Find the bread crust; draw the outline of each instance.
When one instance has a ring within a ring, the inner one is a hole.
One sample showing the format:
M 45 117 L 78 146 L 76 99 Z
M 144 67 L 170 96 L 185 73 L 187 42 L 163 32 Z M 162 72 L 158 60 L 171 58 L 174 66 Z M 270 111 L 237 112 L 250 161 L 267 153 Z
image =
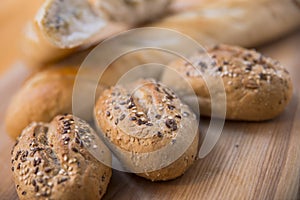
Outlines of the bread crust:
M 128 170 L 153 181 L 168 180 L 173 179 L 181 175 L 190 167 L 197 157 L 197 150 L 199 138 L 197 121 L 195 115 L 191 112 L 187 106 L 182 104 L 172 91 L 154 81 L 142 80 L 131 85 L 131 88 L 135 88 L 131 94 L 130 89 L 122 86 L 117 86 L 107 90 L 101 95 L 96 104 L 95 111 L 95 120 L 101 131 L 104 138 L 109 146 Z M 158 162 L 163 167 L 157 167 Z M 172 156 L 176 157 L 172 160 L 169 160 Z M 150 155 L 154 152 L 159 152 L 154 154 L 155 156 Z M 183 145 L 185 139 L 187 143 Z
M 269 42 L 297 29 L 300 25 L 300 11 L 299 7 L 294 0 L 258 0 L 254 1 L 240 0 L 219 0 L 215 1 L 207 0 L 202 1 L 188 0 L 177 0 L 171 6 L 171 14 L 147 26 L 172 29 L 178 31 L 191 37 L 202 45 L 210 45 L 222 43 L 246 47 L 254 47 Z
M 87 123 L 71 115 L 61 115 L 54 118 L 51 123 L 33 123 L 25 128 L 12 151 L 12 169 L 17 192 L 20 199 L 60 199 L 69 200 L 100 199 L 105 193 L 112 174 L 111 168 L 103 164 L 92 156 L 87 149 L 88 145 L 86 141 L 87 137 L 92 138 L 92 130 Z M 111 156 L 104 145 L 96 147 L 105 151 L 105 159 L 111 161 Z
M 221 78 L 224 84 L 226 96 L 227 109 L 226 114 L 227 119 L 235 120 L 258 121 L 271 119 L 281 114 L 291 99 L 293 92 L 292 82 L 287 70 L 280 65 L 280 63 L 254 50 L 248 50 L 237 46 L 221 45 L 217 45 L 207 49 L 208 56 L 203 52 L 191 57 L 192 64 L 182 60 L 173 61 L 169 66 L 186 79 L 191 85 L 199 100 L 200 111 L 203 116 L 211 116 L 211 101 L 210 94 L 218 94 L 217 87 L 208 89 L 204 77 L 209 81 L 214 82 L 215 77 Z M 163 75 L 162 82 L 168 85 L 172 85 L 174 90 L 182 94 L 187 99 L 191 94 L 186 90 L 180 86 L 180 80 L 175 80 L 167 72 Z M 206 60 L 209 55 L 211 60 Z M 198 70 L 194 69 L 198 66 Z
M 207 45 L 223 43 L 248 47 L 253 47 L 276 39 L 296 29 L 300 26 L 300 12 L 298 0 L 259 0 L 255 1 L 239 0 L 220 0 L 216 1 L 204 0 L 199 1 L 195 0 L 177 0 L 168 7 L 169 0 L 135 1 L 128 2 L 138 2 L 139 7 L 131 6 L 126 6 L 125 1 L 117 1 L 89 0 L 90 4 L 86 1 L 76 0 L 69 1 L 69 5 L 65 8 L 65 0 L 63 4 L 58 0 L 47 0 L 40 10 L 38 16 L 33 23 L 34 25 L 33 34 L 26 34 L 24 45 L 25 52 L 28 61 L 32 63 L 49 62 L 63 57 L 76 51 L 88 48 L 113 35 L 131 28 L 138 27 L 141 22 L 155 20 L 154 22 L 143 24 L 143 26 L 152 27 L 164 28 L 176 30 L 192 38 L 202 45 Z M 90 17 L 78 20 L 74 23 L 74 18 L 71 11 L 73 6 L 77 14 L 81 12 L 90 13 Z M 62 14 L 64 18 L 64 23 L 53 23 L 54 20 L 52 16 L 59 17 L 61 13 L 60 10 L 67 10 Z M 73 27 L 74 31 L 63 27 L 66 22 L 68 27 Z M 90 27 L 100 27 L 97 29 L 90 30 Z M 83 37 L 75 37 L 74 35 L 83 35 Z M 82 26 L 77 26 L 79 22 Z M 103 4 L 111 6 L 104 6 Z

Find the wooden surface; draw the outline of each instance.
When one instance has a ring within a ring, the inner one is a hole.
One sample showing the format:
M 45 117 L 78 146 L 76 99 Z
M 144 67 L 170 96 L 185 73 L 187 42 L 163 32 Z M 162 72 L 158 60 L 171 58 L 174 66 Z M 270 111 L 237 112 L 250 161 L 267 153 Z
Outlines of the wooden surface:
M 232 122 L 226 122 L 224 130 L 219 141 L 210 154 L 203 159 L 197 161 L 195 165 L 183 176 L 173 181 L 160 183 L 152 183 L 134 175 L 114 171 L 105 199 L 226 199 L 300 199 L 299 189 L 300 169 L 300 101 L 299 97 L 300 73 L 300 31 L 260 49 L 264 53 L 282 62 L 288 69 L 292 76 L 294 84 L 294 97 L 285 112 L 279 117 L 270 121 L 258 123 Z M 0 199 L 17 199 L 12 179 L 10 167 L 10 151 L 13 143 L 4 132 L 3 121 L 6 107 L 13 93 L 17 90 L 27 73 L 21 65 L 16 65 L 3 74 L 4 69 L 16 62 L 19 54 L 13 47 L 7 53 L 2 49 L 1 56 L 0 69 L 1 74 L 0 81 L 0 92 L 1 96 L 0 115 Z M 19 25 L 25 22 L 23 18 L 17 27 L 12 26 L 6 31 L 1 30 L 0 41 L 4 44 L 18 33 L 12 33 L 11 37 L 8 30 L 22 30 Z M 201 124 L 204 130 L 208 120 L 202 119 Z M 3 26 L 3 13 L 0 13 L 0 22 Z M 6 3 L 9 5 L 14 3 Z

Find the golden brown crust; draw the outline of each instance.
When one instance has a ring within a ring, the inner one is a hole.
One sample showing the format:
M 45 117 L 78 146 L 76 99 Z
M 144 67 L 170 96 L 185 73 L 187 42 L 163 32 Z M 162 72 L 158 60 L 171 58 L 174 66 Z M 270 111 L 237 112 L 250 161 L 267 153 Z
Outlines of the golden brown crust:
M 72 113 L 72 98 L 73 86 L 78 68 L 75 66 L 67 66 L 63 67 L 59 66 L 60 67 L 52 67 L 36 73 L 29 78 L 18 92 L 13 98 L 8 108 L 5 121 L 6 129 L 10 136 L 14 139 L 18 137 L 23 129 L 32 122 L 38 121 L 39 122 L 49 122 L 54 117 L 59 114 Z M 91 120 L 91 116 L 87 115 L 83 117 L 87 120 Z M 103 88 L 100 85 L 98 88 L 100 94 Z
M 147 80 L 141 80 L 131 85 L 130 88 L 122 86 L 117 86 L 103 92 L 96 104 L 95 111 L 95 119 L 109 145 L 115 147 L 115 153 L 127 168 L 134 172 L 147 172 L 153 166 L 155 172 L 138 174 L 153 181 L 173 179 L 183 174 L 196 158 L 199 137 L 197 129 L 197 123 L 195 115 L 191 112 L 187 106 L 182 104 L 181 102 L 172 91 L 156 82 Z M 183 138 L 190 142 L 185 151 L 180 153 L 173 164 L 169 164 L 163 169 L 156 170 L 155 162 L 159 159 L 162 163 L 164 158 L 160 158 L 160 153 L 154 158 L 149 156 L 147 162 L 141 161 L 143 155 L 158 151 L 164 147 L 180 145 Z
M 51 123 L 33 123 L 24 130 L 12 151 L 12 169 L 18 195 L 20 199 L 85 199 L 100 199 L 106 191 L 112 173 L 111 169 L 94 158 L 87 149 L 88 144 L 86 138 L 88 137 L 92 139 L 92 129 L 83 121 L 70 115 L 57 116 Z M 106 151 L 104 152 L 109 155 L 103 155 L 107 159 L 111 159 L 110 154 Z M 96 148 L 105 149 L 105 146 L 98 146 Z
M 207 49 L 207 53 L 213 59 L 207 60 L 208 56 L 203 52 L 191 57 L 191 64 L 183 60 L 178 60 L 170 64 L 170 67 L 178 72 L 190 83 L 196 94 L 199 98 L 200 109 L 202 115 L 210 116 L 211 112 L 211 102 L 209 92 L 203 77 L 218 77 L 222 78 L 224 84 L 227 102 L 227 108 L 226 119 L 257 121 L 271 119 L 280 114 L 284 109 L 290 100 L 292 95 L 292 83 L 288 72 L 277 62 L 253 50 L 248 50 L 239 47 L 224 45 L 217 45 Z M 166 72 L 162 81 L 168 85 L 171 84 L 179 90 L 183 90 L 179 84 L 175 85 L 173 84 L 179 80 L 173 80 Z M 216 93 L 213 87 L 211 93 Z M 197 71 L 192 65 L 199 68 Z M 186 97 L 190 94 L 185 93 Z
M 254 47 L 281 37 L 287 33 L 297 29 L 300 25 L 300 11 L 294 0 L 258 0 L 254 1 L 238 0 L 217 0 L 213 1 L 209 0 L 178 0 L 170 6 L 174 13 L 163 18 L 149 25 L 151 27 L 168 28 L 178 31 L 191 37 L 202 45 L 209 45 L 223 43 L 248 47 Z
M 112 0 L 108 1 L 102 0 L 90 0 L 99 10 L 107 15 L 112 21 L 116 21 L 132 25 L 138 25 L 158 18 L 162 16 L 166 13 L 168 7 L 172 0 L 150 0 L 152 1 L 144 0 L 122 0 L 124 1 L 116 0 Z

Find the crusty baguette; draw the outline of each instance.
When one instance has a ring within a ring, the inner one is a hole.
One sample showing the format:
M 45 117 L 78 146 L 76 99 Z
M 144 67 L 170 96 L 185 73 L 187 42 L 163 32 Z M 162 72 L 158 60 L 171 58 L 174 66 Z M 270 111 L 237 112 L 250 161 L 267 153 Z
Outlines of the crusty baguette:
M 57 0 L 46 0 L 38 12 L 32 23 L 29 24 L 25 32 L 25 38 L 23 44 L 24 51 L 26 60 L 32 65 L 37 64 L 58 59 L 76 51 L 87 48 L 96 43 L 110 36 L 123 30 L 127 30 L 128 26 L 124 24 L 112 22 L 108 22 L 106 15 L 100 13 L 86 0 L 67 0 L 63 1 Z
M 300 26 L 300 7 L 296 0 L 258 0 L 254 1 L 244 0 L 216 0 L 218 1 L 202 0 L 199 1 L 195 0 L 177 0 L 171 7 L 173 14 L 165 17 L 155 23 L 148 25 L 150 26 L 174 29 L 191 37 L 202 45 L 209 45 L 221 43 L 231 44 L 246 47 L 253 47 L 276 39 L 293 30 L 294 30 Z
M 91 145 L 91 142 L 95 140 L 96 134 L 87 123 L 80 119 L 71 115 L 61 115 L 54 118 L 51 123 L 33 123 L 25 128 L 12 151 L 12 168 L 16 189 L 20 200 L 44 199 L 85 200 L 83 199 L 100 200 L 105 193 L 111 177 L 112 172 L 111 168 L 102 163 L 111 164 L 111 154 L 105 145 L 101 142 Z M 103 163 L 93 157 L 92 149 L 96 149 L 99 154 L 97 156 Z
M 183 174 L 194 162 L 197 156 L 197 150 L 199 138 L 198 129 L 198 125 L 195 114 L 192 113 L 187 106 L 183 104 L 171 90 L 154 81 L 148 80 L 140 80 L 131 85 L 119 85 L 105 91 L 99 98 L 95 107 L 95 120 L 107 144 L 119 159 L 126 169 L 141 176 L 154 181 L 173 179 Z
M 132 26 L 140 25 L 142 23 L 148 22 L 148 21 L 157 19 L 166 13 L 166 9 L 172 0 L 92 0 L 93 4 L 103 13 L 107 14 L 111 20 L 128 24 Z
M 144 24 L 147 26 L 174 29 L 193 38 L 202 45 L 221 43 L 237 45 L 247 47 L 253 47 L 273 40 L 299 27 L 300 25 L 300 11 L 299 0 L 260 0 L 256 1 L 240 0 L 219 0 L 215 1 L 203 0 L 176 0 L 169 8 L 164 6 L 159 11 L 160 15 L 164 10 L 165 14 L 153 23 Z M 47 62 L 88 47 L 99 42 L 108 37 L 136 26 L 142 21 L 150 20 L 155 18 L 150 12 L 142 13 L 133 11 L 128 13 L 127 6 L 122 7 L 122 12 L 115 12 L 110 9 L 103 9 L 101 5 L 104 0 L 89 0 L 93 6 L 84 1 L 78 4 L 78 0 L 69 0 L 62 3 L 57 0 L 47 0 L 39 12 L 35 21 L 38 38 L 33 40 L 29 38 L 29 43 L 28 47 L 24 48 L 32 57 L 27 58 L 33 62 Z M 74 21 L 71 12 L 73 8 L 77 12 L 84 12 L 88 17 L 79 18 Z M 62 16 L 69 28 L 64 28 L 63 23 L 53 24 L 53 17 Z M 149 11 L 157 6 L 162 4 L 167 1 L 156 1 L 162 3 L 158 4 L 150 3 Z M 63 14 L 59 11 L 67 5 L 71 7 Z M 49 45 L 43 45 L 50 42 L 50 55 L 46 53 Z M 112 7 L 119 5 L 112 1 Z M 59 24 L 59 29 L 52 28 Z M 180 42 L 173 45 L 181 45 Z M 48 16 L 46 13 L 52 13 Z M 91 30 L 90 27 L 96 27 Z
M 137 4 L 129 3 L 121 3 L 123 20 L 122 17 L 113 18 L 120 12 L 118 1 L 106 1 L 104 6 L 102 1 L 72 0 L 61 1 L 57 0 L 46 0 L 38 12 L 33 23 L 28 26 L 25 32 L 25 39 L 23 43 L 26 60 L 34 67 L 41 66 L 40 63 L 56 60 L 73 52 L 85 49 L 115 34 L 129 29 L 135 25 L 158 17 L 166 8 L 171 0 L 141 1 Z M 113 9 L 117 9 L 117 14 L 114 10 L 106 9 L 111 5 Z M 126 15 L 130 17 L 125 18 Z

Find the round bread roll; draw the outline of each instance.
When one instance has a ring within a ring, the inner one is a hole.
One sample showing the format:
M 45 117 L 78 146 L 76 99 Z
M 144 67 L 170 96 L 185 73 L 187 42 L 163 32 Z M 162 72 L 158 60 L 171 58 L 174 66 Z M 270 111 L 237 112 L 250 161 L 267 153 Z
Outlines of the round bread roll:
M 282 67 L 278 62 L 266 57 L 254 50 L 248 50 L 240 47 L 224 45 L 217 45 L 207 49 L 207 52 L 198 53 L 190 58 L 191 63 L 184 61 L 183 59 L 172 62 L 169 67 L 189 82 L 198 97 L 201 115 L 211 116 L 211 99 L 210 94 L 214 94 L 218 95 L 218 87 L 216 86 L 209 91 L 205 81 L 215 82 L 216 78 L 221 78 L 224 84 L 226 96 L 227 109 L 226 118 L 232 120 L 258 121 L 271 119 L 279 115 L 285 108 L 291 99 L 293 91 L 291 79 L 287 70 Z M 189 91 L 181 85 L 182 80 L 175 78 L 169 70 L 166 70 L 162 78 L 162 82 L 168 85 L 177 92 L 181 94 L 183 99 L 188 100 L 191 91 Z
M 103 92 L 96 103 L 95 110 L 95 118 L 96 124 L 102 133 L 103 138 L 111 149 L 127 170 L 152 181 L 164 181 L 176 178 L 183 174 L 194 162 L 197 157 L 198 143 L 199 139 L 198 124 L 195 114 L 192 113 L 187 106 L 182 103 L 171 90 L 152 80 L 140 80 L 129 86 L 116 86 Z
M 12 151 L 12 167 L 13 175 L 18 195 L 20 199 L 53 199 L 76 200 L 82 200 L 86 199 L 97 200 L 101 198 L 105 193 L 112 174 L 111 168 L 103 164 L 92 156 L 88 149 L 89 141 L 93 140 L 93 131 L 87 123 L 71 115 L 61 115 L 54 118 L 51 123 L 33 123 L 24 129 Z M 111 161 L 111 155 L 104 144 L 96 148 L 101 149 L 103 161 L 107 162 Z
M 14 140 L 20 135 L 22 130 L 32 122 L 38 121 L 39 122 L 49 122 L 54 117 L 59 114 L 72 113 L 72 95 L 74 82 L 77 74 L 78 67 L 74 66 L 59 66 L 55 67 L 52 67 L 36 73 L 27 80 L 18 92 L 13 98 L 6 112 L 5 125 L 8 133 Z M 84 107 L 84 103 L 82 111 L 78 116 L 88 121 L 92 119 L 93 107 Z M 98 84 L 88 79 L 88 72 L 87 77 L 84 87 L 90 87 L 91 84 Z M 97 93 L 100 94 L 103 90 L 104 86 L 99 85 Z

